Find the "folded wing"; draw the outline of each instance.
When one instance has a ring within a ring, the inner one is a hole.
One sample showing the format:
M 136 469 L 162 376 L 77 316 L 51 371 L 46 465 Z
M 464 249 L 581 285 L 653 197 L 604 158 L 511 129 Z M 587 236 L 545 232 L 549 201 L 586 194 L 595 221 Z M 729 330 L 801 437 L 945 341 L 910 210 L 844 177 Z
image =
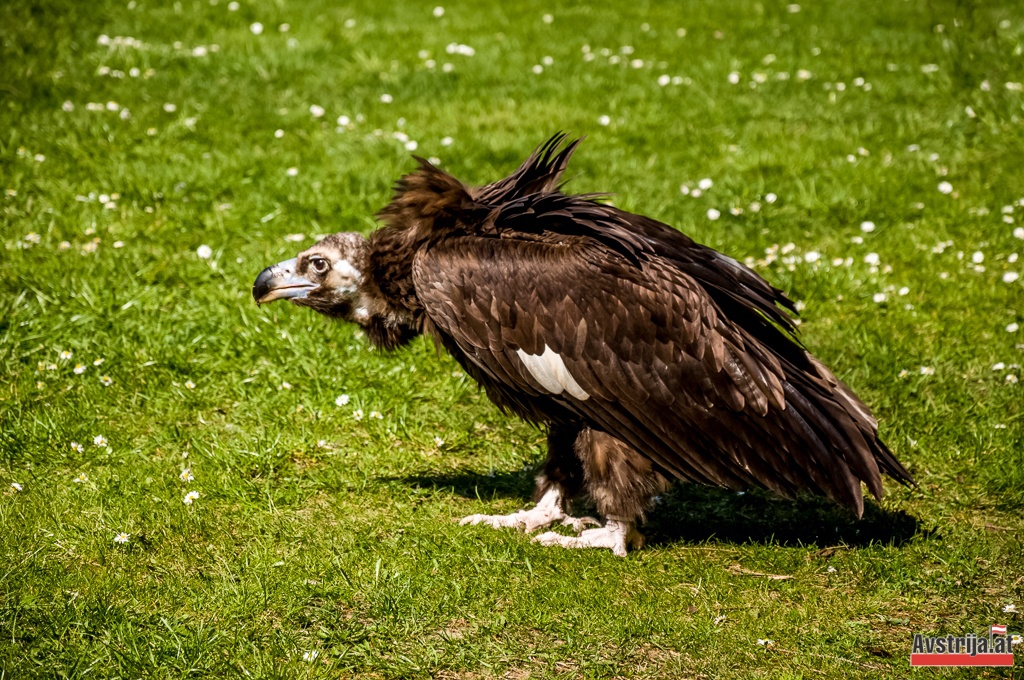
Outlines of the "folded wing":
M 791 496 L 802 489 L 823 493 L 860 514 L 863 508 L 861 481 L 877 496 L 881 495 L 880 468 L 901 481 L 911 479 L 878 438 L 877 425 L 862 402 L 785 332 L 789 322 L 770 302 L 777 291 L 752 272 L 712 250 L 662 234 L 660 223 L 633 225 L 625 214 L 581 198 L 556 193 L 527 195 L 505 203 L 477 233 L 455 229 L 419 251 L 412 267 L 416 292 L 428 319 L 428 330 L 471 363 L 497 393 L 544 401 L 632 445 L 665 471 L 683 479 L 737 489 L 757 485 Z

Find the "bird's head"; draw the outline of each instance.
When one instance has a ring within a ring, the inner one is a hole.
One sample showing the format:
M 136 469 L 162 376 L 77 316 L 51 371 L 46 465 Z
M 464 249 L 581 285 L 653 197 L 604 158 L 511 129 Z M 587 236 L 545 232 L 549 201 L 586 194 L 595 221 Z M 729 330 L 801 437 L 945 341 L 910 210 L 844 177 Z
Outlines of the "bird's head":
M 309 307 L 327 316 L 363 323 L 368 312 L 361 303 L 361 288 L 366 270 L 368 245 L 366 238 L 356 233 L 339 233 L 328 236 L 294 258 L 268 267 L 261 272 L 253 284 L 253 298 L 258 304 L 287 299 L 298 305 Z

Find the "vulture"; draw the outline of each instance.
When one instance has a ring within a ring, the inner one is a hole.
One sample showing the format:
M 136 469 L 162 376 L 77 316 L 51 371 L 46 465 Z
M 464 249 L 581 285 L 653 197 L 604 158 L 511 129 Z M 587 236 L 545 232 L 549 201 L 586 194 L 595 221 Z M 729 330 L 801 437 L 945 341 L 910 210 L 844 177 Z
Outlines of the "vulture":
M 533 539 L 544 545 L 605 548 L 620 556 L 644 544 L 637 527 L 674 479 L 738 490 L 759 486 L 790 498 L 803 491 L 823 495 L 860 516 L 864 505 L 861 484 L 880 499 L 883 472 L 907 486 L 914 481 L 879 437 L 877 423 L 864 403 L 800 342 L 790 313 L 797 312 L 791 300 L 751 269 L 663 223 L 601 202 L 604 195 L 563 193 L 561 180 L 578 141 L 559 133 L 542 145 L 510 176 L 482 187 L 469 186 L 420 157 L 417 169 L 398 180 L 392 201 L 377 214 L 382 226 L 367 236 L 352 232 L 330 235 L 292 259 L 265 268 L 254 282 L 253 297 L 258 304 L 284 299 L 360 326 L 374 346 L 390 351 L 423 334 L 449 353 L 499 407 L 547 430 L 548 455 L 536 479 L 535 506 L 509 515 L 471 515 L 460 522 L 533 531 L 561 523 L 573 536 L 547 530 Z M 570 501 L 588 495 L 602 520 L 570 516 Z

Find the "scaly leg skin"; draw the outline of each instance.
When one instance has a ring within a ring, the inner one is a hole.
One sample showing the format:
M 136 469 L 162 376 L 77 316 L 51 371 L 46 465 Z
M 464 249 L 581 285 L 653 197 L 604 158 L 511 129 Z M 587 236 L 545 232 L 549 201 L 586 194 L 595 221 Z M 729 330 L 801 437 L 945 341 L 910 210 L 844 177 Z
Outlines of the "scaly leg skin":
M 533 541 L 546 546 L 559 545 L 566 548 L 606 548 L 612 550 L 613 554 L 620 557 L 626 556 L 628 548 L 641 549 L 644 544 L 644 537 L 635 528 L 632 522 L 627 522 L 609 519 L 604 527 L 586 530 L 578 536 L 566 536 L 553 532 L 546 532 L 535 537 Z
M 485 524 L 494 528 L 512 527 L 529 532 L 559 522 L 565 526 L 571 526 L 576 531 L 581 531 L 587 525 L 599 525 L 598 521 L 590 517 L 574 518 L 566 515 L 562 508 L 562 494 L 558 488 L 550 488 L 543 496 L 533 509 L 523 510 L 507 515 L 489 515 L 477 514 L 468 516 L 460 520 L 460 525 L 470 525 Z

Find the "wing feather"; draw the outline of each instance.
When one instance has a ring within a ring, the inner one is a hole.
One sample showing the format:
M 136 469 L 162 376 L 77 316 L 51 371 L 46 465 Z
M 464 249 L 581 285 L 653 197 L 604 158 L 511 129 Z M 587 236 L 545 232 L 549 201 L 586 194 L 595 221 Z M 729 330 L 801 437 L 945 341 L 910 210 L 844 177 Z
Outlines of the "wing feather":
M 824 493 L 858 513 L 863 510 L 862 480 L 876 497 L 881 495 L 880 469 L 905 482 L 911 478 L 877 437 L 877 424 L 863 403 L 797 342 L 790 318 L 779 307 L 793 307 L 785 296 L 746 267 L 660 223 L 554 190 L 575 145 L 558 150 L 562 137 L 541 148 L 512 177 L 472 192 L 472 206 L 491 206 L 486 223 L 464 222 L 433 234 L 413 259 L 412 272 L 417 296 L 425 311 L 424 329 L 458 358 L 499 404 L 532 420 L 581 420 L 628 443 L 666 472 L 684 479 L 737 489 L 756 484 L 789 496 L 804 488 Z

